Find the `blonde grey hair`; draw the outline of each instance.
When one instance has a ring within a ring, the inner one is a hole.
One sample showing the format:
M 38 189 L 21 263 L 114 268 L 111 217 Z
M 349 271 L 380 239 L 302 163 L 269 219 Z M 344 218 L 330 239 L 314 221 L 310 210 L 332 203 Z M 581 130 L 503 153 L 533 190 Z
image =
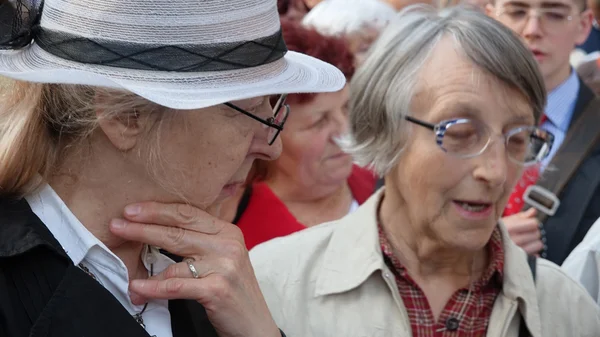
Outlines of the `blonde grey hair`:
M 512 31 L 496 21 L 477 11 L 460 6 L 439 10 L 429 6 L 415 5 L 406 8 L 391 22 L 371 49 L 364 64 L 356 72 L 351 82 L 350 121 L 350 136 L 340 139 L 340 145 L 353 156 L 359 165 L 371 167 L 379 176 L 384 176 L 397 162 L 409 134 L 409 126 L 406 120 L 420 71 L 437 43 L 445 36 L 451 36 L 456 42 L 457 48 L 475 65 L 521 93 L 531 104 L 536 120 L 541 116 L 546 102 L 546 91 L 536 62 L 529 51 Z
M 162 122 L 175 114 L 170 110 L 148 101 L 132 93 L 120 90 L 86 86 L 62 84 L 44 84 L 16 81 L 0 78 L 0 88 L 3 93 L 0 97 L 0 197 L 22 197 L 36 188 L 58 171 L 66 157 L 74 155 L 85 156 L 84 146 L 89 143 L 88 138 L 98 127 L 100 119 L 117 117 L 130 118 L 140 114 L 151 114 L 153 118 L 152 135 L 146 140 L 149 159 L 148 172 L 157 176 L 161 163 L 159 159 L 160 131 Z M 163 185 L 167 184 L 159 181 Z

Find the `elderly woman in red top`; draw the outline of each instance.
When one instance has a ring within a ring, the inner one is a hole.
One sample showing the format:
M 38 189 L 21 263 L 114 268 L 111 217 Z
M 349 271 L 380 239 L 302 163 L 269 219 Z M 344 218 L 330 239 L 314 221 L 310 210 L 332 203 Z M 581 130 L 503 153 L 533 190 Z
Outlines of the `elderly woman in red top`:
M 396 17 L 375 43 L 351 82 L 350 129 L 349 149 L 359 163 L 371 164 L 377 173 L 385 177 L 385 187 L 377 192 L 356 211 L 343 219 L 262 244 L 250 252 L 252 263 L 270 309 L 275 319 L 289 335 L 307 337 L 335 336 L 428 337 L 600 337 L 600 312 L 585 290 L 548 260 L 530 258 L 513 243 L 500 219 L 510 194 L 525 166 L 534 165 L 547 155 L 552 143 L 552 135 L 534 126 L 544 108 L 546 96 L 542 78 L 532 54 L 510 30 L 482 13 L 457 7 L 439 12 L 417 6 Z M 536 280 L 529 266 L 535 266 Z
M 257 161 L 249 178 L 252 183 L 222 209 L 226 218 L 239 226 L 243 233 L 248 249 L 273 238 L 287 235 L 314 225 L 340 218 L 353 211 L 375 191 L 375 177 L 371 172 L 353 165 L 352 158 L 340 150 L 335 139 L 347 130 L 347 107 L 350 90 L 346 87 L 341 91 L 333 93 L 288 95 L 287 101 L 293 111 L 286 122 L 285 132 L 281 134 L 284 145 L 281 157 L 275 162 Z M 283 34 L 289 49 L 307 54 L 335 65 L 349 78 L 354 74 L 353 55 L 342 40 L 322 36 L 314 30 L 304 28 L 296 22 L 282 19 Z

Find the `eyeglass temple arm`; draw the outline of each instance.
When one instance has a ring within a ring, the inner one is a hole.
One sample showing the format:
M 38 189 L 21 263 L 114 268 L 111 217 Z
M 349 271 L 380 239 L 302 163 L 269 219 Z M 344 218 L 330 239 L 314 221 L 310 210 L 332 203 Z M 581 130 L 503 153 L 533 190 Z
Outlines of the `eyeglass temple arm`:
M 418 119 L 416 119 L 410 116 L 405 116 L 405 119 L 408 121 L 421 126 L 427 128 L 431 130 L 435 130 L 436 125 L 422 121 Z
M 240 108 L 230 103 L 227 102 L 223 104 L 251 118 L 264 124 L 274 128 L 280 131 L 282 130 L 281 126 L 278 125 L 267 120 L 263 120 L 263 119 L 259 117 L 247 112 Z

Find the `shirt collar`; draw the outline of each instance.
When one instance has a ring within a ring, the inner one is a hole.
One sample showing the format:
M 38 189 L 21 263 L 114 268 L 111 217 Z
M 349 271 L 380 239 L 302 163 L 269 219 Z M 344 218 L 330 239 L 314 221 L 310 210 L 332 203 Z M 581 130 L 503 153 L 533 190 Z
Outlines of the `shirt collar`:
M 96 237 L 92 235 L 74 215 L 51 187 L 47 183 L 37 191 L 25 197 L 32 210 L 57 240 L 75 265 L 81 263 L 90 250 L 95 246 L 105 246 Z
M 548 100 L 545 114 L 549 121 L 561 130 L 566 132 L 569 126 L 573 114 L 574 106 L 576 102 L 580 87 L 579 79 L 576 72 L 572 70 L 570 76 L 563 82 L 548 94 Z
M 502 236 L 499 229 L 497 227 L 493 232 L 488 245 L 489 254 L 491 263 L 489 264 L 479 280 L 475 281 L 473 284 L 475 291 L 489 286 L 501 289 L 504 263 L 504 253 L 502 245 Z M 378 226 L 379 238 L 383 255 L 388 266 L 398 276 L 410 279 L 410 275 L 408 275 L 406 269 L 394 254 L 388 239 L 380 224 Z
M 318 272 L 315 288 L 315 296 L 322 296 L 341 293 L 360 287 L 364 283 L 377 271 L 381 271 L 379 277 L 384 278 L 383 274 L 389 272 L 389 268 L 385 264 L 379 241 L 377 221 L 377 209 L 385 188 L 381 188 L 358 209 L 355 213 L 339 220 L 334 229 L 330 240 L 325 250 L 323 263 Z M 534 310 L 537 306 L 537 293 L 534 285 L 534 281 L 524 252 L 512 242 L 504 225 L 500 221 L 498 228 L 501 235 L 502 247 L 504 254 L 504 261 L 502 281 L 502 293 L 506 298 L 523 303 L 521 309 L 526 320 L 540 315 Z M 541 331 L 538 318 L 532 327 L 535 331 Z

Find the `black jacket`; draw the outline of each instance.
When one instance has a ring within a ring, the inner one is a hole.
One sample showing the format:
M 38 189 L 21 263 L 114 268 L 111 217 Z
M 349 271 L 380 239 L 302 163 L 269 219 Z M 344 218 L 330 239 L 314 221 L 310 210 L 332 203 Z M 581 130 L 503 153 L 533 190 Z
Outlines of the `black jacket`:
M 10 201 L 0 199 L 0 337 L 7 337 L 135 337 L 149 337 L 147 333 L 106 289 L 74 265 L 50 232 L 31 210 L 26 200 Z M 174 337 L 211 337 L 218 336 L 208 319 L 204 309 L 197 301 L 185 300 L 173 300 L 168 302 Z
M 600 144 L 597 144 L 571 178 L 559 197 L 561 204 L 555 215 L 546 220 L 544 225 L 547 235 L 547 259 L 560 265 L 574 248 L 579 244 L 595 221 L 600 218 Z M 588 104 L 596 95 L 580 79 L 580 88 L 575 106 L 571 126 L 579 118 Z M 600 126 L 596 126 L 599 133 Z

